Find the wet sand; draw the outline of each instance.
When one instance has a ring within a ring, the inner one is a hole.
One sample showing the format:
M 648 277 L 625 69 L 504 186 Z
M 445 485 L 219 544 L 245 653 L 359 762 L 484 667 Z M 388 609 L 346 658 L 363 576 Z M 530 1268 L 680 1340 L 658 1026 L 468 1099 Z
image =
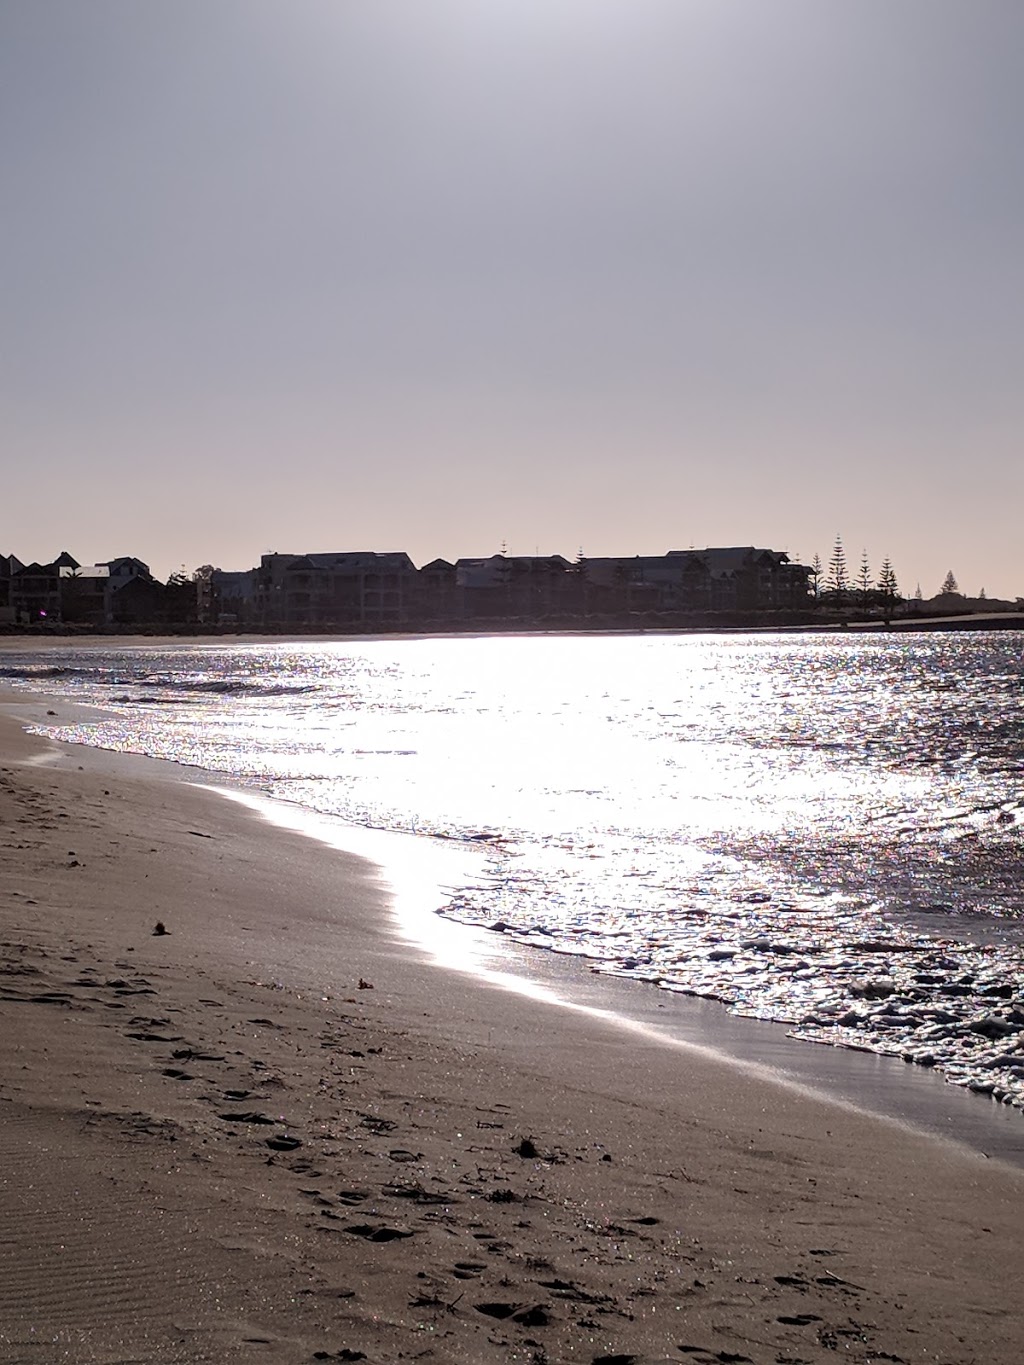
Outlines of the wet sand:
M 3 717 L 0 739 L 0 1361 L 529 1361 L 750 1361 L 760 1365 L 826 1361 L 1016 1362 L 1020 1358 L 1023 1171 L 965 1148 L 905 1130 L 704 1053 L 624 1030 L 594 1014 L 561 1009 L 436 965 L 398 932 L 373 866 L 267 824 L 240 806 L 127 762 L 114 769 L 41 744 Z

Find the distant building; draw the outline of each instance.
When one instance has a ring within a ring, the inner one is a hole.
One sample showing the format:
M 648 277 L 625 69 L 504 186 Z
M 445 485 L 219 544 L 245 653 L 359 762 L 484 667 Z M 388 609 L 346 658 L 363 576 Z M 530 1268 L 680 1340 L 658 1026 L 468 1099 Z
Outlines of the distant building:
M 661 617 L 666 624 L 685 623 L 710 614 L 783 612 L 811 607 L 811 568 L 790 561 L 786 553 L 752 546 L 673 550 L 665 554 L 567 559 L 561 555 L 511 556 L 507 554 L 432 560 L 418 571 L 407 553 L 363 551 L 265 555 L 254 569 L 231 572 L 204 566 L 190 578 L 174 574 L 166 585 L 154 579 L 145 561 L 126 555 L 82 568 L 66 551 L 50 564 L 23 564 L 12 555 L 0 556 L 0 624 L 60 622 L 94 628 L 201 627 L 286 631 L 385 631 L 455 627 L 478 621 L 483 629 L 503 623 L 557 627 L 580 619 L 619 625 L 635 617 Z
M 129 556 L 124 556 L 102 562 L 96 567 L 106 567 L 109 572 L 110 583 L 115 591 L 129 582 L 139 579 L 150 582 L 155 581 L 147 564 L 139 559 Z
M 16 623 L 35 624 L 46 621 L 60 621 L 62 608 L 61 575 L 64 570 L 78 570 L 78 563 L 65 550 L 54 561 L 44 564 L 34 562 L 21 566 L 10 574 L 9 604 Z
M 785 553 L 751 546 L 672 551 L 662 556 L 613 557 L 587 560 L 586 571 L 589 582 L 622 602 L 628 611 L 727 612 L 795 609 L 809 605 L 811 568 L 791 562 Z
M 459 604 L 460 599 L 457 587 L 457 570 L 454 564 L 442 558 L 436 558 L 419 569 L 414 612 L 410 613 L 419 621 L 450 621 L 461 615 Z
M 455 565 L 456 604 L 460 615 L 466 618 L 539 618 L 566 611 L 566 576 L 572 565 L 562 555 L 540 556 L 508 556 L 497 554 L 482 558 L 460 558 Z
M 404 623 L 416 594 L 417 570 L 405 552 L 381 553 L 365 551 L 297 555 L 271 554 L 262 556 L 255 580 L 255 614 L 262 628 L 298 627 L 331 629 L 336 627 L 393 629 Z
M 95 626 L 106 626 L 140 620 L 127 607 L 132 594 L 122 597 L 125 588 L 138 583 L 149 585 L 154 584 L 148 565 L 134 557 L 124 556 L 89 566 L 66 566 L 61 569 L 61 619 L 68 624 L 85 624 Z M 145 594 L 148 603 L 153 594 Z
M 103 626 L 110 624 L 110 570 L 105 564 L 74 568 L 66 567 L 60 570 L 60 619 L 68 624 Z
M 0 555 L 0 624 L 14 624 L 16 619 L 15 609 L 12 597 L 12 583 L 14 575 L 25 566 L 13 555 Z
M 257 624 L 256 607 L 258 571 L 254 569 L 245 571 L 226 571 L 215 568 L 210 575 L 206 589 L 207 598 L 202 608 L 202 618 L 205 622 L 220 626 L 239 626 L 250 627 Z
M 699 554 L 707 566 L 712 585 L 713 609 L 752 610 L 783 610 L 806 606 L 810 600 L 812 568 L 789 561 L 787 553 L 753 547 L 708 548 Z M 691 555 L 692 551 L 669 552 L 669 557 Z

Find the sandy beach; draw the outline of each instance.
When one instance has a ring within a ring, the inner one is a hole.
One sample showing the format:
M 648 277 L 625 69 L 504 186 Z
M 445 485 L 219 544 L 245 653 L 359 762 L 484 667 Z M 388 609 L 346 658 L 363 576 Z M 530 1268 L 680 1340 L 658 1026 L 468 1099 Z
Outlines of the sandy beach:
M 846 1360 L 1008 1365 L 1021 1359 L 1022 1170 L 774 1083 L 699 1052 L 667 1047 L 591 1017 L 551 1009 L 428 962 L 397 934 L 373 866 L 266 823 L 239 805 L 128 763 L 107 767 L 27 736 L 12 717 L 0 716 L 0 1362 L 390 1361 L 469 1362 L 752 1362 L 757 1365 Z

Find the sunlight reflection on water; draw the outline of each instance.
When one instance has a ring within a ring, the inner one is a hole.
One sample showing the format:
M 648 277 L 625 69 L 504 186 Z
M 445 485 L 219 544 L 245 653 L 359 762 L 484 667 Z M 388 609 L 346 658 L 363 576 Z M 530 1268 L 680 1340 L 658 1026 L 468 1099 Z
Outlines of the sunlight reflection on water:
M 453 890 L 447 913 L 474 924 L 498 924 L 522 940 L 582 953 L 603 969 L 722 999 L 741 1012 L 793 1021 L 806 1035 L 936 1058 L 950 1070 L 975 1061 L 965 998 L 977 1012 L 1019 991 L 1024 899 L 1019 873 L 1024 807 L 1024 701 L 1021 635 L 878 636 L 553 637 L 160 647 L 107 651 L 83 648 L 22 667 L 25 680 L 105 707 L 104 718 L 50 730 L 59 737 L 188 763 L 352 824 L 476 843 L 486 859 L 486 875 Z M 948 1039 L 928 1032 L 947 1013 Z

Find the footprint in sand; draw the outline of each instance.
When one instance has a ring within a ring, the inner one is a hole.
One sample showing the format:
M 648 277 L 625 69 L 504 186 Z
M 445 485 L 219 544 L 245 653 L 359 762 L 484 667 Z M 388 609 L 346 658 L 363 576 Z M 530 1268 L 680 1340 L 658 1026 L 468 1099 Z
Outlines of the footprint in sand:
M 348 1226 L 344 1231 L 369 1241 L 380 1243 L 412 1237 L 414 1233 L 410 1230 L 400 1229 L 384 1225 L 375 1225 L 368 1224 Z
M 485 1264 L 464 1262 L 456 1264 L 452 1271 L 453 1277 L 464 1280 L 477 1278 L 481 1274 L 488 1268 Z
M 417 1204 L 426 1205 L 450 1205 L 459 1201 L 452 1193 L 446 1191 L 436 1192 L 428 1191 L 418 1184 L 408 1186 L 388 1185 L 382 1186 L 382 1193 L 387 1197 L 411 1200 Z

